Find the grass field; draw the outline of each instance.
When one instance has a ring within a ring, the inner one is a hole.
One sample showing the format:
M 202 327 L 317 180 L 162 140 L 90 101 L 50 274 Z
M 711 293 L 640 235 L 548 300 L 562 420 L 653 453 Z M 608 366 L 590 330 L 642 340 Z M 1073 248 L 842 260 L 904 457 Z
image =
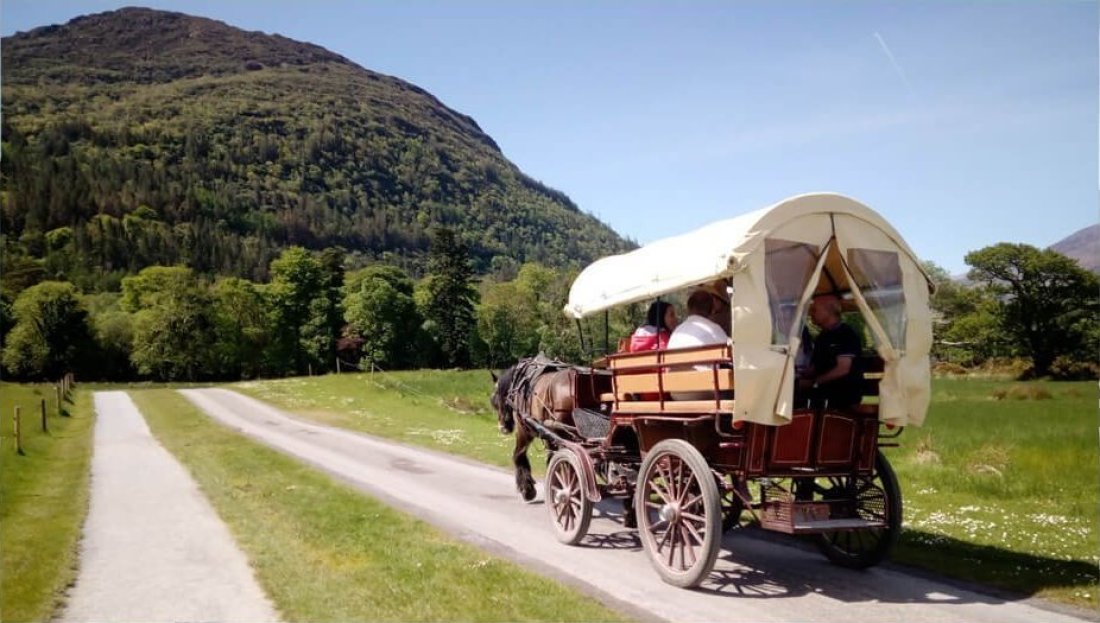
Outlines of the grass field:
M 495 414 L 491 413 L 487 397 L 493 383 L 487 371 L 420 371 L 377 374 L 361 373 L 237 383 L 233 388 L 327 424 L 353 429 L 404 442 L 464 456 L 494 465 L 509 466 L 513 439 L 498 432 Z M 533 460 L 533 464 L 537 469 L 541 462 Z
M 1100 549 L 1096 525 L 1100 498 L 1097 462 L 1096 389 L 1093 383 L 1015 383 L 994 380 L 936 379 L 933 385 L 933 404 L 925 426 L 904 431 L 900 448 L 885 450 L 898 473 L 905 503 L 905 530 L 893 560 L 1003 589 L 1080 606 L 1098 607 Z M 322 422 L 462 455 L 495 465 L 509 465 L 511 439 L 500 436 L 487 401 L 491 383 L 486 371 L 444 372 L 421 371 L 381 375 L 358 374 L 244 383 L 234 388 Z M 531 460 L 538 470 L 543 461 Z
M 75 576 L 80 530 L 87 511 L 90 461 L 94 418 L 90 394 L 82 390 L 73 393 L 75 403 L 63 403 L 70 417 L 57 416 L 53 385 L 21 385 L 0 382 L 0 547 L 0 621 L 48 621 L 60 605 L 63 591 Z M 24 456 L 16 453 L 12 427 L 13 411 L 17 404 L 22 410 Z M 40 401 L 43 397 L 47 399 L 49 434 L 41 429 Z
M 158 440 L 185 465 L 228 526 L 255 568 L 259 581 L 287 621 L 616 621 L 624 618 L 583 595 L 467 545 L 456 542 L 429 525 L 391 509 L 293 459 L 248 440 L 202 415 L 178 393 L 166 389 L 130 392 Z
M 937 379 L 933 387 L 933 406 L 926 426 L 905 431 L 901 448 L 889 452 L 904 492 L 906 529 L 895 559 L 932 568 L 948 567 L 952 575 L 1078 605 L 1097 606 L 1100 556 L 1097 523 L 1100 495 L 1095 383 L 1015 383 L 991 380 Z

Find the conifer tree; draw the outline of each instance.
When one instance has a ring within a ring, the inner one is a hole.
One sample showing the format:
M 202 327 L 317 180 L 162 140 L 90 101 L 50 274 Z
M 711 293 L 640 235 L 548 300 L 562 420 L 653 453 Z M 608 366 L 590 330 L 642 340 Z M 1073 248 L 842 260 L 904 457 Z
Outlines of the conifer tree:
M 439 227 L 433 234 L 428 261 L 428 274 L 426 278 L 427 297 L 424 303 L 424 315 L 441 353 L 443 365 L 450 367 L 467 367 L 470 362 L 470 346 L 476 326 L 475 306 L 479 296 L 473 284 L 473 271 L 468 247 L 450 229 Z

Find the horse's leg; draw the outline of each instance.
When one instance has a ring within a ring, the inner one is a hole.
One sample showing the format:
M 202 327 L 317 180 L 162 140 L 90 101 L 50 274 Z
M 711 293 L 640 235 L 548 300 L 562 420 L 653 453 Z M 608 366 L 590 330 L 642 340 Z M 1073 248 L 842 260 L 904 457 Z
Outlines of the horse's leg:
M 623 523 L 625 528 L 637 528 L 637 523 L 634 505 L 633 497 L 632 495 L 623 499 Z
M 515 467 L 515 477 L 517 489 L 525 501 L 532 501 L 536 495 L 535 482 L 531 474 L 531 466 L 527 454 L 527 450 L 532 440 L 527 428 L 521 422 L 517 422 L 515 429 L 516 443 L 513 455 L 513 463 Z

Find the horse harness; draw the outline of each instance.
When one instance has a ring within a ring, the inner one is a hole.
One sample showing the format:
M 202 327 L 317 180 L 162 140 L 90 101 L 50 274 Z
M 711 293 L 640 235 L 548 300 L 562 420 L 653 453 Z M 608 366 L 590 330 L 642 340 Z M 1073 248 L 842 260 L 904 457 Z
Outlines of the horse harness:
M 525 413 L 519 409 L 519 405 L 529 405 L 533 397 L 538 399 L 541 404 L 542 400 L 533 394 L 535 382 L 538 378 L 547 373 L 560 371 L 572 367 L 571 364 L 551 359 L 540 353 L 534 357 L 520 360 L 515 367 L 513 379 L 504 403 L 515 412 Z M 543 403 L 543 407 L 549 410 L 549 406 Z

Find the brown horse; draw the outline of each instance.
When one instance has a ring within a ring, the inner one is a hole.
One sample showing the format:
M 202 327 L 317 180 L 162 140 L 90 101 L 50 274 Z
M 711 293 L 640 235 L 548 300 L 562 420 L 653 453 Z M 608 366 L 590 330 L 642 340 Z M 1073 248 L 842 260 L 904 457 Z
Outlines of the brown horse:
M 530 428 L 522 423 L 526 416 L 551 428 L 557 423 L 573 425 L 572 414 L 575 402 L 573 392 L 577 372 L 575 368 L 540 357 L 521 360 L 515 365 L 505 370 L 499 377 L 491 373 L 496 386 L 490 400 L 497 413 L 499 429 L 504 434 L 515 432 L 515 445 L 512 458 L 515 469 L 516 485 L 524 500 L 531 501 L 536 495 L 535 482 L 531 474 L 531 467 L 527 454 L 527 449 L 536 436 Z

